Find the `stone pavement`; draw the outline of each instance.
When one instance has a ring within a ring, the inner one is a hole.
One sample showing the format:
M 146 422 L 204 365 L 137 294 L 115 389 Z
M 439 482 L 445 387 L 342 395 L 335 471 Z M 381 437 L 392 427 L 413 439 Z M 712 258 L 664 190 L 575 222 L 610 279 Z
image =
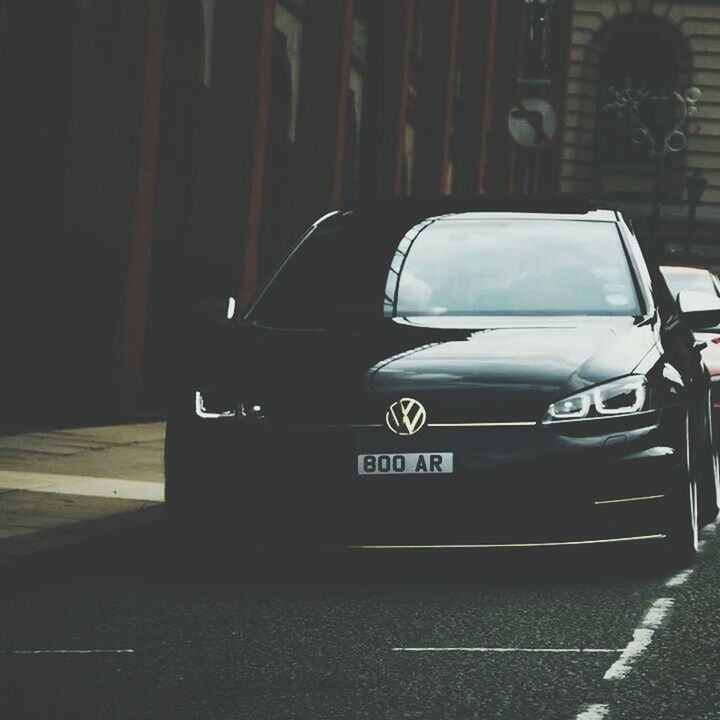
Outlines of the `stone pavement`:
M 157 512 L 163 499 L 162 453 L 164 437 L 164 422 L 143 424 L 49 431 L 0 437 L 0 565 L 33 553 L 77 543 L 134 523 L 144 522 Z

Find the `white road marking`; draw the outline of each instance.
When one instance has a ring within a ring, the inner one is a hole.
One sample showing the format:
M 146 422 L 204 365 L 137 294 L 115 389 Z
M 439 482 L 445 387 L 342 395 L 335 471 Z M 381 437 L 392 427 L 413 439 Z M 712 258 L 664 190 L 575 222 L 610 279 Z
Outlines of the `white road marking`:
M 6 489 L 100 497 L 161 502 L 164 498 L 164 486 L 163 482 L 135 481 L 109 478 L 4 470 L 0 470 L 0 489 Z
M 40 649 L 36 650 L 0 650 L 0 654 L 25 655 L 54 654 L 130 654 L 134 653 L 134 649 Z
M 694 569 L 690 568 L 680 572 L 674 576 L 669 579 L 665 584 L 666 587 L 672 587 L 679 586 L 683 584 L 690 578 L 694 571 Z
M 658 598 L 653 604 L 646 614 L 638 628 L 634 630 L 632 639 L 622 652 L 621 656 L 607 671 L 604 676 L 605 680 L 621 679 L 627 676 L 632 666 L 651 643 L 655 631 L 662 624 L 674 602 L 672 598 Z
M 492 653 L 510 653 L 514 652 L 535 653 L 622 653 L 623 649 L 603 648 L 533 648 L 511 647 L 393 647 L 392 650 L 398 652 L 469 652 Z
M 603 720 L 607 715 L 609 711 L 609 705 L 605 704 L 593 704 L 587 706 L 586 709 L 576 716 L 576 720 Z
M 642 622 L 641 627 L 646 628 L 657 629 L 665 618 L 670 609 L 674 605 L 674 600 L 671 598 L 658 598 L 653 604 L 646 614 Z

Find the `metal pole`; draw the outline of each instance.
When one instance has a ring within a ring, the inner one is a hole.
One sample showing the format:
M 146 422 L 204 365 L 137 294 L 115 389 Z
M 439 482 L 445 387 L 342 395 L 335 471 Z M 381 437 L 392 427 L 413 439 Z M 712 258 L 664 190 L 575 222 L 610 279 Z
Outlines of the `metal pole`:
M 660 223 L 661 217 L 661 207 L 664 183 L 664 153 L 658 152 L 655 156 L 655 165 L 652 218 L 651 229 L 651 235 L 654 247 L 658 258 L 662 258 L 664 254 L 664 248 L 661 243 Z
M 526 91 L 532 91 L 533 96 L 543 97 L 550 85 L 549 71 L 547 59 L 547 30 L 549 17 L 554 0 L 523 0 L 527 12 L 526 37 L 522 70 L 522 75 L 517 84 Z M 537 177 L 539 161 L 538 150 L 527 149 L 521 157 L 521 192 L 525 195 L 534 195 L 537 191 Z
M 691 258 L 691 248 L 694 237 L 694 228 L 697 206 L 691 203 L 688 208 L 687 229 L 686 237 L 685 258 L 690 261 Z

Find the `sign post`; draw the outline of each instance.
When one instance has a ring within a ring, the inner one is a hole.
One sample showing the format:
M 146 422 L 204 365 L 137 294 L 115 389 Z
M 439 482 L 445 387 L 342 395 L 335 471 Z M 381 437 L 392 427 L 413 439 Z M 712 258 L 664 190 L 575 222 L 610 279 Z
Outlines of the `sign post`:
M 527 35 L 524 48 L 521 75 L 518 79 L 518 98 L 508 112 L 507 122 L 509 132 L 515 143 L 524 150 L 520 158 L 522 183 L 521 192 L 527 195 L 537 192 L 542 151 L 554 138 L 558 131 L 558 113 L 546 98 L 550 93 L 551 81 L 547 53 L 549 17 L 555 0 L 523 0 L 527 15 Z

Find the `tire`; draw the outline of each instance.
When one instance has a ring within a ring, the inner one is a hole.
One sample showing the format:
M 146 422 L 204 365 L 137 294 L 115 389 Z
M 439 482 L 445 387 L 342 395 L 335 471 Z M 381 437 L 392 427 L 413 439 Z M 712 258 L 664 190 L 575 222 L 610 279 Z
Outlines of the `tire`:
M 685 567 L 691 565 L 696 559 L 699 541 L 699 527 L 697 485 L 693 480 L 688 479 L 686 486 L 675 498 L 673 512 L 675 516 L 671 522 L 666 541 L 666 553 L 671 565 L 679 567 Z
M 677 487 L 670 496 L 671 503 L 665 547 L 667 559 L 673 567 L 686 567 L 692 564 L 696 558 L 698 550 L 699 538 L 698 484 L 691 463 L 691 443 L 688 417 L 686 415 L 685 428 L 684 455 L 678 468 L 678 480 Z
M 699 468 L 700 486 L 700 502 L 699 507 L 700 527 L 704 526 L 715 521 L 720 510 L 720 472 L 717 449 L 713 431 L 712 410 L 710 395 L 708 395 L 708 406 L 706 419 L 707 425 L 707 443 L 703 443 L 703 450 Z

